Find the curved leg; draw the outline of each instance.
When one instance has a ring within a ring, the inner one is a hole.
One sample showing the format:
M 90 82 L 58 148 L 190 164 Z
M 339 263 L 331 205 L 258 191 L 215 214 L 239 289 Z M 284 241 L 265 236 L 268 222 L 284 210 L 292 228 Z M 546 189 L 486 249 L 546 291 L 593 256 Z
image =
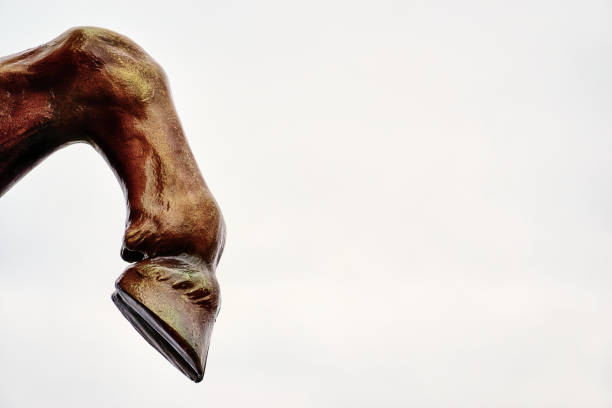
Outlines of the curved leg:
M 220 210 L 202 177 L 185 138 L 171 99 L 167 80 L 161 67 L 136 44 L 119 34 L 98 28 L 85 27 L 71 29 L 49 43 L 22 53 L 0 59 L 0 195 L 49 154 L 68 143 L 85 142 L 92 144 L 107 161 L 117 176 L 126 196 L 127 220 L 121 255 L 127 262 L 136 262 L 119 278 L 113 300 L 138 331 L 167 358 L 194 381 L 202 380 L 211 329 L 219 309 L 219 289 L 214 273 L 225 241 L 225 227 Z

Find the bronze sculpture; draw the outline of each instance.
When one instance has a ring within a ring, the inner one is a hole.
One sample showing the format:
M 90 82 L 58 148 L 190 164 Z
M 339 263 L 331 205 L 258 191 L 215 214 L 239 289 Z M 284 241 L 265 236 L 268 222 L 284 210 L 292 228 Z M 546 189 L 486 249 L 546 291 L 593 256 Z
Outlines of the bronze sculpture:
M 52 152 L 74 142 L 88 142 L 107 160 L 122 186 L 127 203 L 127 220 L 121 255 L 125 261 L 133 263 L 118 279 L 112 299 L 123 314 L 150 344 L 193 381 L 198 382 L 203 378 L 211 331 L 219 309 L 219 288 L 214 274 L 225 242 L 225 227 L 220 210 L 202 177 L 185 138 L 171 99 L 167 80 L 161 67 L 137 45 L 129 39 L 111 31 L 92 27 L 72 28 L 45 45 L 0 59 L 0 195 Z

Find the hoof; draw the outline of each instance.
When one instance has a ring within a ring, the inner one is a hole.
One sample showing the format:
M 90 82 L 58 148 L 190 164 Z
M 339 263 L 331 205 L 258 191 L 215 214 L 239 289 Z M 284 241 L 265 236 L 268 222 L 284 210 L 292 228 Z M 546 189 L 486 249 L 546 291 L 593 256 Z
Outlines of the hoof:
M 165 257 L 144 260 L 133 265 L 120 276 L 116 283 L 116 290 L 112 296 L 112 300 L 122 313 L 139 333 L 172 364 L 193 381 L 200 382 L 204 374 L 212 329 L 219 309 L 219 290 L 217 280 L 204 263 L 181 257 Z

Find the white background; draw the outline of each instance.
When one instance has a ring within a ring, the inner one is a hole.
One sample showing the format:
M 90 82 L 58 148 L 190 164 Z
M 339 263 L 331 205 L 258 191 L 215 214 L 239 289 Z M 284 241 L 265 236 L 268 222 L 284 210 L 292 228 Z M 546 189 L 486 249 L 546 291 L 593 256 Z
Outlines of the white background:
M 51 156 L 0 199 L 0 407 L 535 407 L 608 407 L 612 405 L 612 154 L 611 7 L 608 1 L 257 1 L 149 2 L 127 1 L 69 2 L 0 0 L 0 55 L 8 55 L 47 42 L 74 25 L 96 25 L 124 33 L 145 48 L 167 71 L 180 118 L 200 167 L 226 218 L 229 239 L 218 272 L 224 303 L 214 330 L 205 380 L 197 386 L 179 373 L 137 334 L 109 300 L 115 280 L 126 266 L 119 256 L 125 213 L 122 192 L 105 162 L 87 145 L 71 146 Z

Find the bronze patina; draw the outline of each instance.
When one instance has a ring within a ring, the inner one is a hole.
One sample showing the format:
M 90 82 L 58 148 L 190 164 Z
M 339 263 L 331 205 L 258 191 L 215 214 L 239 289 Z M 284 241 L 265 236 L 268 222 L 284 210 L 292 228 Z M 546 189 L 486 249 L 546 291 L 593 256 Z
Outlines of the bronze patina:
M 72 28 L 44 45 L 0 59 L 0 196 L 40 161 L 59 148 L 75 142 L 88 142 L 106 159 L 122 186 L 127 203 L 127 219 L 121 254 L 125 261 L 132 263 L 118 279 L 112 299 L 123 314 L 144 338 L 190 379 L 198 383 L 203 377 L 211 333 L 219 308 L 219 290 L 215 270 L 224 246 L 225 228 L 220 209 L 203 179 L 188 145 L 172 102 L 167 79 L 161 67 L 132 40 L 108 30 L 89 27 Z

